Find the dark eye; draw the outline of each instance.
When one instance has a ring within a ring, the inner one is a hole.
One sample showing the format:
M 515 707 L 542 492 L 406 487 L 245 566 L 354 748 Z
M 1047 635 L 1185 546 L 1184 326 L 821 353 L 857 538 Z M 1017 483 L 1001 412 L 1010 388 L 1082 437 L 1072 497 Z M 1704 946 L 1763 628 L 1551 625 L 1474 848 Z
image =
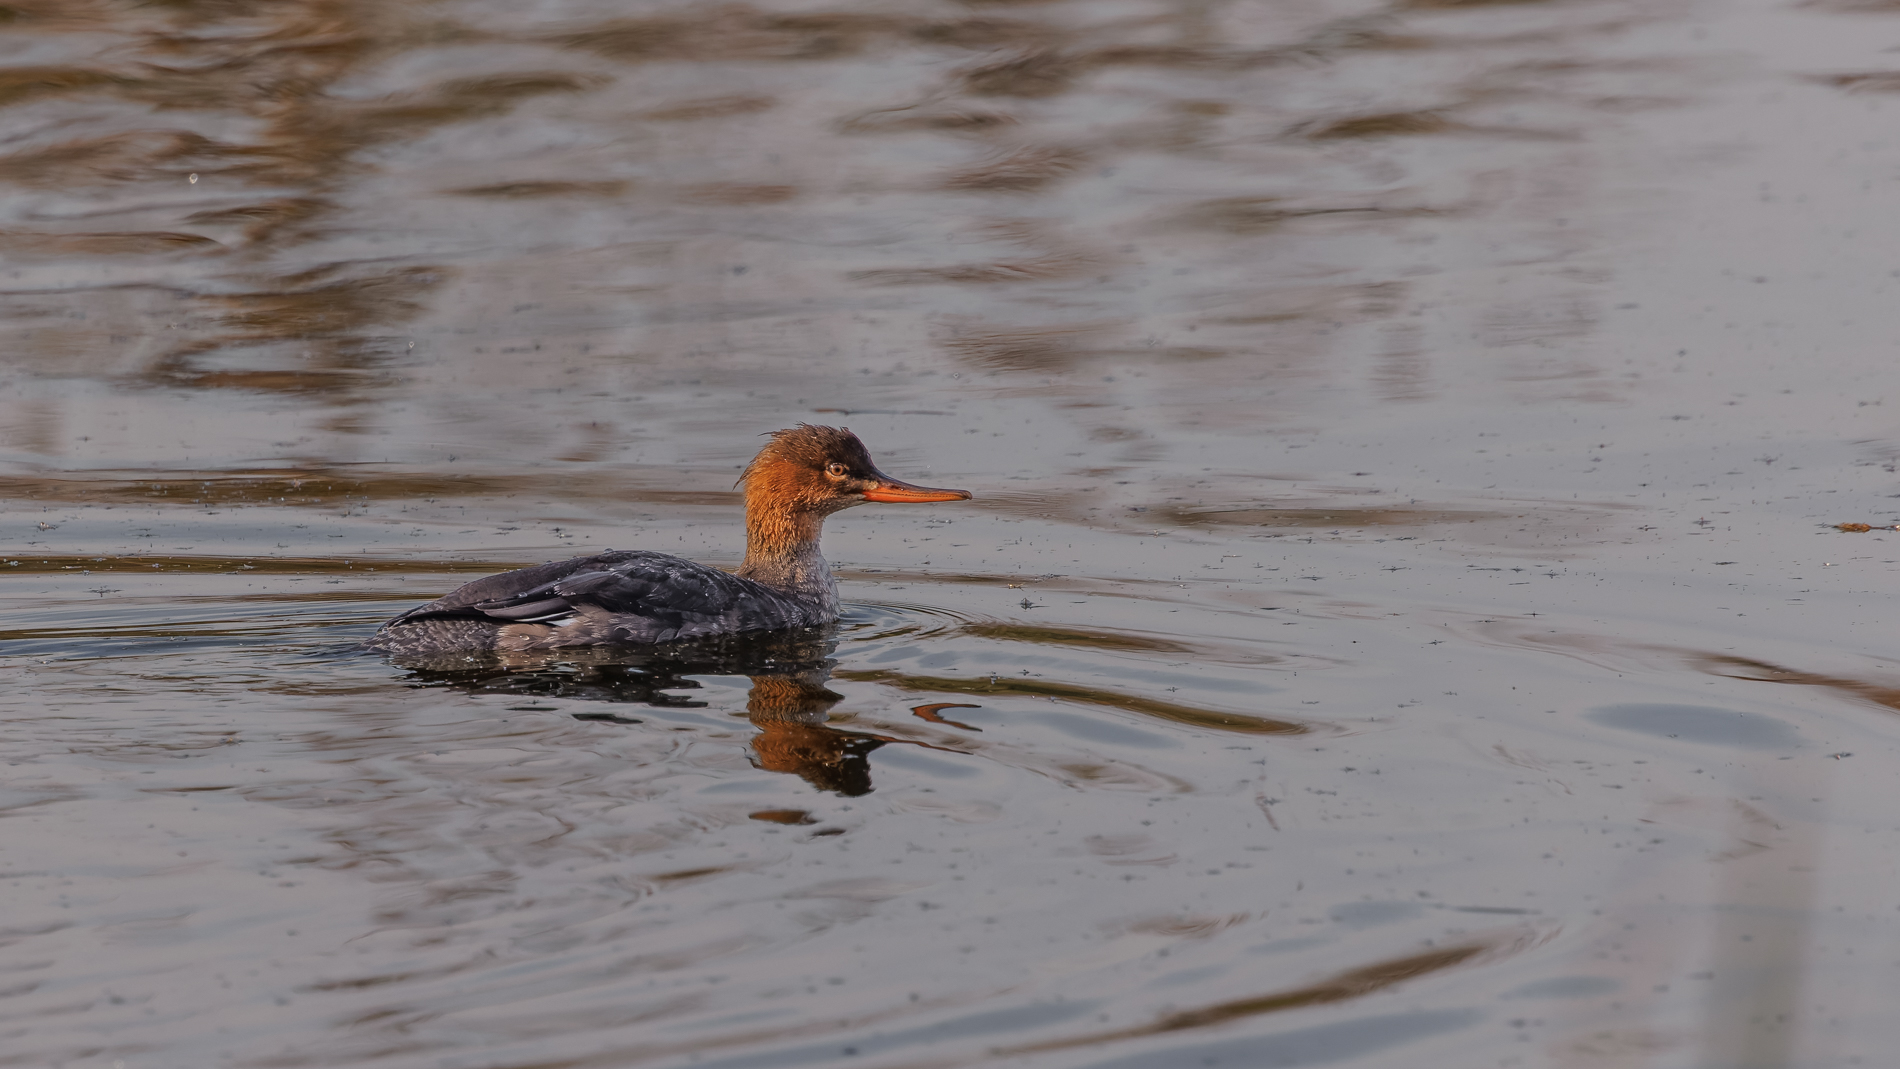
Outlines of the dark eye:
M 833 478 L 844 478 L 847 474 L 847 467 L 841 463 L 833 462 L 828 464 L 825 470 L 828 475 Z

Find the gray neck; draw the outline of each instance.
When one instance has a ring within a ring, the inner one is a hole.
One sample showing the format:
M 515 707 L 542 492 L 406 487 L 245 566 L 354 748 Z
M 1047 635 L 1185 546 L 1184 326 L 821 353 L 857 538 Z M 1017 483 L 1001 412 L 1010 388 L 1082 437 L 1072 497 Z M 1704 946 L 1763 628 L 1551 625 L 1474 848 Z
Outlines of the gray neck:
M 757 545 L 749 546 L 746 558 L 736 574 L 804 601 L 816 602 L 828 614 L 835 615 L 838 608 L 837 585 L 815 537 L 764 553 Z

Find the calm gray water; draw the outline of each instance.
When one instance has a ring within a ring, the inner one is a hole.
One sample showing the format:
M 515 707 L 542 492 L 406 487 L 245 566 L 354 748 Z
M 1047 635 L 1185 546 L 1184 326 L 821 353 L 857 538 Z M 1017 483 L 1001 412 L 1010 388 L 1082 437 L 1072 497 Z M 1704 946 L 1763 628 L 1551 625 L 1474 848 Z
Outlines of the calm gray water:
M 1884 0 L 1285 0 L 676 4 L 567 0 L 4 0 L 0 30 L 0 1066 L 135 1069 L 780 1067 L 1801 1069 L 1888 1063 L 1900 1037 L 1888 996 L 1900 967 L 1900 678 L 1888 596 L 1900 583 L 1895 307 L 1900 305 L 1900 5 Z M 850 608 L 835 632 L 706 650 L 599 653 L 411 670 L 352 650 L 381 620 L 478 574 L 605 548 L 653 548 L 731 567 L 744 541 L 733 480 L 765 432 L 801 421 L 850 425 L 894 476 L 974 491 L 972 503 L 862 507 L 832 520 L 826 542 Z

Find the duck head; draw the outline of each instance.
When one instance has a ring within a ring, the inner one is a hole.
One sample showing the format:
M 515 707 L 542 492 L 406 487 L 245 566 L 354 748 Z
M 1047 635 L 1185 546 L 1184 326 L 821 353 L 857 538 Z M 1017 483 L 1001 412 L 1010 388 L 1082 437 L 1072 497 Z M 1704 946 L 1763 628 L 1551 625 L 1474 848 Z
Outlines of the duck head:
M 971 499 L 968 491 L 922 487 L 890 477 L 878 470 L 861 441 L 847 429 L 802 424 L 794 428 L 772 432 L 770 441 L 741 474 L 748 515 L 770 512 L 821 517 L 866 502 L 913 503 Z

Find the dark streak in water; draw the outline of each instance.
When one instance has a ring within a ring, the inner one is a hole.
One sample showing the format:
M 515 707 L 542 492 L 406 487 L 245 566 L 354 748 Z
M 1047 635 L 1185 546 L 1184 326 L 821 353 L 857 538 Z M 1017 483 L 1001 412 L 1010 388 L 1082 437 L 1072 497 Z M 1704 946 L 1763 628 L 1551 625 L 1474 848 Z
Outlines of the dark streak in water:
M 129 80 L 103 71 L 70 67 L 18 67 L 0 72 L 0 105 L 10 105 L 39 96 L 59 94 L 78 90 L 102 88 L 125 83 Z
M 1356 116 L 1320 122 L 1300 128 L 1297 133 L 1313 140 L 1356 139 L 1441 133 L 1456 129 L 1457 125 L 1438 112 L 1424 111 L 1384 113 Z
M 919 105 L 907 105 L 899 108 L 882 108 L 842 119 L 836 124 L 839 132 L 849 134 L 868 134 L 919 131 L 955 132 L 980 134 L 1019 124 L 1020 120 L 1012 115 L 994 111 L 947 107 L 929 108 Z
M 544 181 L 521 181 L 477 186 L 446 190 L 449 194 L 470 197 L 509 199 L 560 196 L 617 196 L 631 187 L 629 182 L 612 180 L 590 181 L 569 181 L 548 180 Z
M 1854 698 L 1900 712 L 1900 687 L 1850 677 L 1830 675 L 1782 667 L 1766 662 L 1724 654 L 1699 653 L 1692 655 L 1692 660 L 1700 669 L 1714 675 L 1743 680 L 1820 687 L 1840 692 Z
M 771 13 L 737 4 L 602 22 L 580 31 L 553 35 L 548 40 L 565 47 L 592 52 L 621 62 L 772 60 L 816 61 L 833 59 L 859 52 L 872 39 L 898 32 L 906 21 L 897 16 L 817 12 L 805 14 Z
M 1174 214 L 1170 220 L 1180 225 L 1230 234 L 1257 234 L 1273 230 L 1289 220 L 1332 215 L 1373 213 L 1385 216 L 1414 216 L 1439 214 L 1429 209 L 1392 209 L 1374 205 L 1324 208 L 1295 208 L 1279 206 L 1279 199 L 1271 197 L 1237 197 L 1201 201 Z
M 1500 519 L 1510 514 L 1477 510 L 1389 508 L 1342 509 L 1332 508 L 1239 508 L 1217 509 L 1159 508 L 1155 512 L 1178 524 L 1187 525 L 1203 524 L 1244 526 L 1337 527 L 1412 526 L 1429 524 L 1466 523 Z
M 949 726 L 980 733 L 982 729 L 962 722 L 946 719 L 940 715 L 940 710 L 948 708 L 981 708 L 981 706 L 968 703 L 932 703 L 912 708 L 913 715 L 930 723 Z
M 976 624 L 965 624 L 960 631 L 974 636 L 1002 641 L 1021 642 L 1124 651 L 1181 654 L 1197 653 L 1194 647 L 1183 643 L 1154 637 L 1075 628 L 1042 627 L 1026 624 L 1000 623 Z
M 1149 1025 L 1032 1044 L 995 1052 L 1001 1056 L 1062 1049 L 1214 1026 L 1245 1018 L 1356 999 L 1417 978 L 1471 962 L 1482 955 L 1502 949 L 1516 949 L 1529 942 L 1519 936 L 1494 943 L 1480 942 L 1442 948 L 1376 963 L 1339 973 L 1307 986 L 1214 1004 L 1209 1006 L 1172 1013 Z
M 88 256 L 157 255 L 185 252 L 199 253 L 223 250 L 223 246 L 213 239 L 200 235 L 176 232 L 57 233 L 21 231 L 0 231 L 0 253 L 11 257 L 32 256 L 68 257 Z
M 749 819 L 785 825 L 808 825 L 817 823 L 817 819 L 804 809 L 769 809 L 755 811 L 747 814 Z
M 334 210 L 336 206 L 327 200 L 314 197 L 284 198 L 226 209 L 210 209 L 194 213 L 185 218 L 186 222 L 204 226 L 240 226 L 243 239 L 252 243 L 293 236 L 288 229 L 296 224 Z
M 1042 697 L 1118 709 L 1193 727 L 1247 734 L 1296 735 L 1309 733 L 1314 729 L 1303 723 L 1208 710 L 1078 685 L 1034 680 L 998 680 L 913 676 L 889 670 L 836 671 L 837 678 L 888 685 L 904 691 Z
M 1548 0 L 1405 0 L 1402 6 L 1419 9 L 1450 9 L 1518 5 L 1548 2 Z
M 942 189 L 959 192 L 1028 192 L 1035 191 L 1075 173 L 1089 161 L 1086 153 L 1073 148 L 1049 146 L 1031 146 L 1000 155 L 947 176 L 942 183 Z

